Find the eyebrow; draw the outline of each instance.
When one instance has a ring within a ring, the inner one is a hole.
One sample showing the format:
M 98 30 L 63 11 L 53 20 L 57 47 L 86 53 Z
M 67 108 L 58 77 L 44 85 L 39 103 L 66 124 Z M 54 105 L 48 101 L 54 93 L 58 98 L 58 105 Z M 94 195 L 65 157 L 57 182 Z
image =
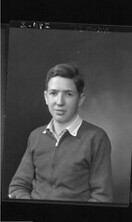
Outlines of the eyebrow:
M 58 91 L 67 92 L 75 92 L 72 90 L 59 90 L 55 89 L 51 89 L 48 91 L 53 91 L 60 92 Z

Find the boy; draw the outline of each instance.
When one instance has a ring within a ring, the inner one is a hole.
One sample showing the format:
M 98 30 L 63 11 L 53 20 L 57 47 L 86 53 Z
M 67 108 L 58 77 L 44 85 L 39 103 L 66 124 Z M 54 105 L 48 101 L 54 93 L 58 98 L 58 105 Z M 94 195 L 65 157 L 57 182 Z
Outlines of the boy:
M 108 137 L 104 130 L 87 122 L 82 120 L 78 113 L 79 107 L 83 104 L 85 97 L 83 90 L 84 86 L 84 81 L 77 68 L 70 64 L 59 64 L 49 70 L 46 80 L 46 89 L 44 92 L 44 97 L 52 118 L 48 125 L 37 128 L 30 134 L 27 149 L 9 187 L 9 198 L 26 199 L 60 200 L 77 201 L 83 201 L 112 202 L 112 178 L 111 155 L 111 145 Z

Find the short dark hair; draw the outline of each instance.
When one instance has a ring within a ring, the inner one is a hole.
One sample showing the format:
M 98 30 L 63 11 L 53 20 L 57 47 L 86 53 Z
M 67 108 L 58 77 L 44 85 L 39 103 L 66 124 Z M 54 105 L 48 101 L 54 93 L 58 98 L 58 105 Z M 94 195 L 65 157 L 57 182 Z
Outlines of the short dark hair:
M 46 79 L 46 89 L 48 89 L 48 83 L 51 78 L 58 76 L 71 79 L 73 80 L 75 84 L 79 95 L 82 93 L 83 93 L 84 84 L 84 80 L 82 75 L 80 74 L 79 69 L 75 66 L 69 63 L 65 63 L 63 64 L 58 64 L 53 67 L 48 71 Z

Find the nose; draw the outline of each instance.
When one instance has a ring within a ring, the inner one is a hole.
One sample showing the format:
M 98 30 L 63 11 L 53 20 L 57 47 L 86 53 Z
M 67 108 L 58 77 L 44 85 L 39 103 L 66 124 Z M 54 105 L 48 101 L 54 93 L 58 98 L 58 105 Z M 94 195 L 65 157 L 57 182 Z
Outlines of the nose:
M 60 106 L 63 106 L 65 103 L 64 99 L 64 95 L 61 93 L 59 93 L 57 97 L 57 99 L 56 104 Z

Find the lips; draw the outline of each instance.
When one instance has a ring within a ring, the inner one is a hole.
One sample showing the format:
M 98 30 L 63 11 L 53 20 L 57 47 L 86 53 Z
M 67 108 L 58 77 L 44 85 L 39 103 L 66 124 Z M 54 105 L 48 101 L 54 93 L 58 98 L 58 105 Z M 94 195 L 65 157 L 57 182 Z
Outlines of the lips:
M 55 109 L 55 112 L 59 115 L 63 115 L 65 112 L 65 110 Z

